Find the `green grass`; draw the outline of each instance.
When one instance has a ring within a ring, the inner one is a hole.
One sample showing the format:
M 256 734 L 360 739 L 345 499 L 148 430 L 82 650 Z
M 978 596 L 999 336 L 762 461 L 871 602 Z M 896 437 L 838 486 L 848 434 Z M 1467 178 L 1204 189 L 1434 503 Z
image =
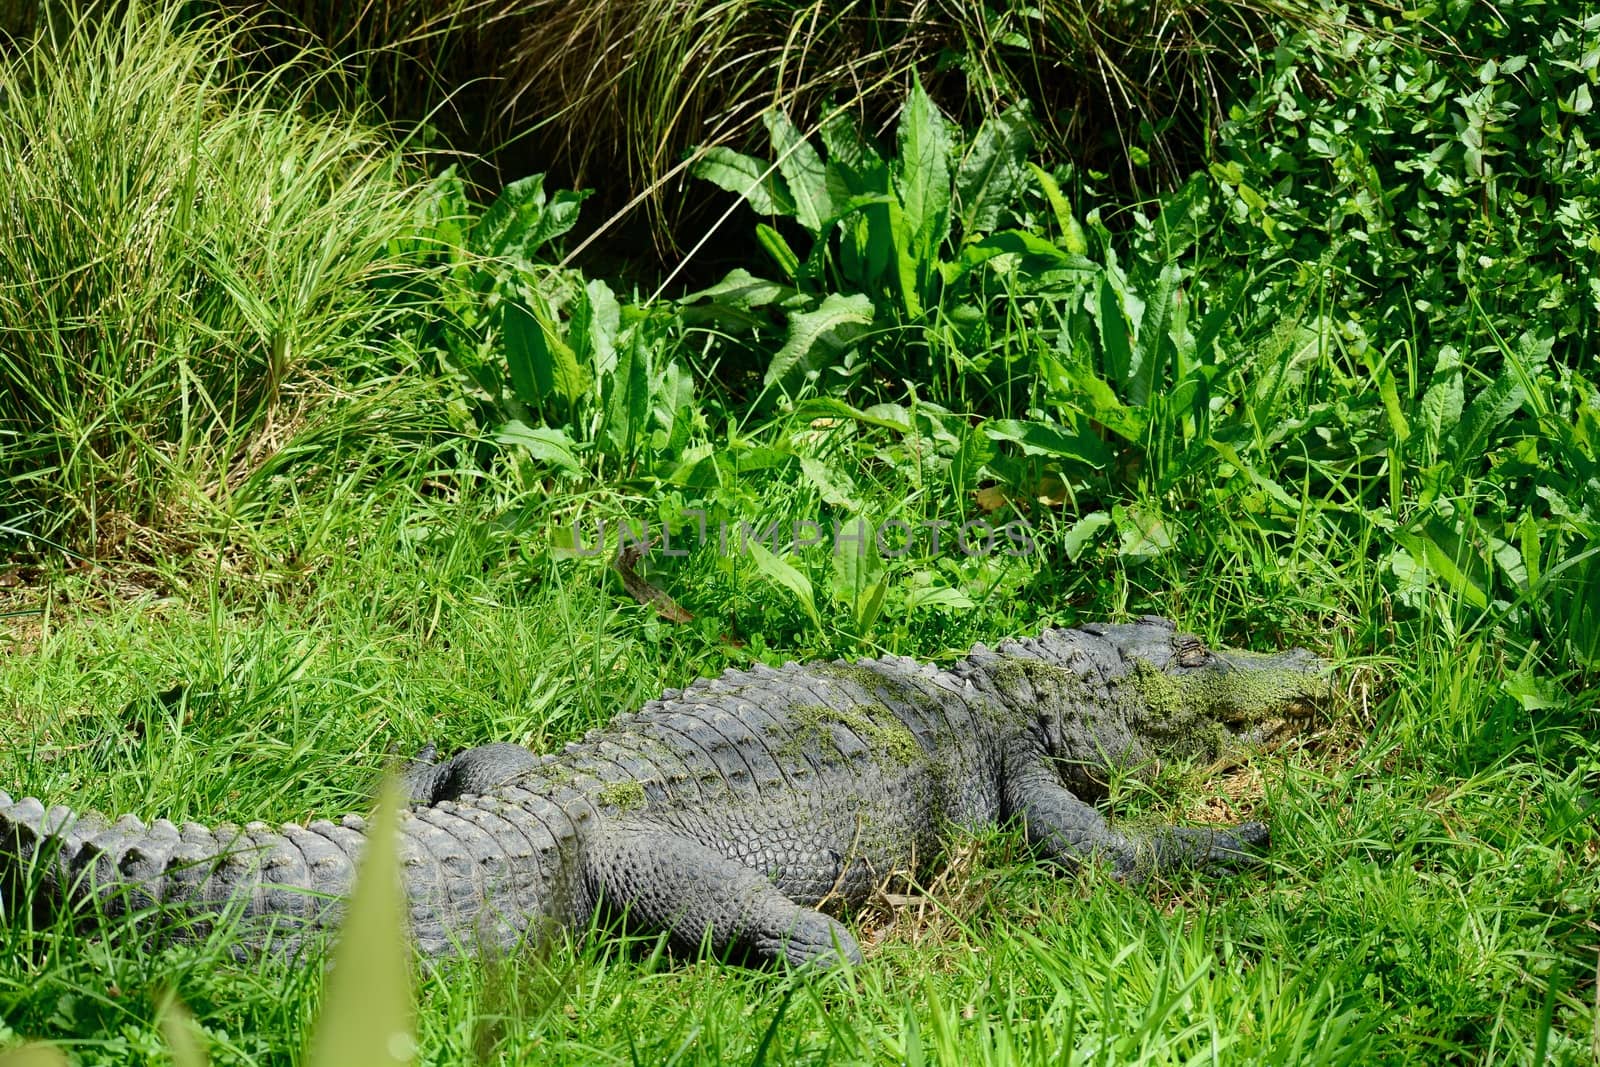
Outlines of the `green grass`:
M 1277 842 L 1270 871 L 1228 879 L 1196 877 L 1130 891 L 1094 874 L 1063 878 L 1035 864 L 1009 835 L 959 843 L 950 875 L 894 916 L 868 911 L 868 964 L 842 979 L 800 979 L 663 956 L 656 941 L 590 931 L 498 965 L 458 962 L 421 976 L 419 1037 L 427 1062 L 751 1062 L 770 1028 L 769 1062 L 916 1062 L 918 1047 L 930 1062 L 1186 1062 L 1214 1050 L 1228 1062 L 1525 1062 L 1542 1041 L 1556 1063 L 1585 1063 L 1591 1032 L 1596 829 L 1585 813 L 1600 757 L 1590 730 L 1596 693 L 1560 695 L 1531 713 L 1506 691 L 1494 642 L 1423 625 L 1395 626 L 1378 600 L 1349 600 L 1376 576 L 1308 544 L 1292 570 L 1221 566 L 1228 526 L 1201 528 L 1164 561 L 1057 579 L 960 613 L 929 609 L 885 621 L 867 641 L 827 623 L 819 633 L 744 561 L 731 568 L 703 553 L 658 577 L 685 607 L 715 625 L 672 627 L 627 600 L 602 568 L 540 551 L 538 537 L 497 532 L 487 492 L 427 506 L 402 494 L 343 499 L 333 522 L 348 544 L 291 595 L 202 584 L 183 597 L 106 600 L 87 578 L 59 585 L 44 614 L 12 619 L 13 653 L 0 668 L 5 734 L 0 774 L 10 790 L 149 817 L 300 819 L 366 806 L 388 747 L 512 740 L 548 749 L 671 685 L 751 656 L 717 640 L 724 628 L 769 646 L 764 659 L 887 650 L 944 657 L 971 642 L 1118 611 L 1172 611 L 1205 630 L 1336 607 L 1335 626 L 1294 633 L 1344 662 L 1361 681 L 1315 739 L 1255 764 L 1240 802 L 1194 776 L 1164 775 L 1154 790 L 1123 786 L 1114 802 L 1121 817 L 1189 817 L 1206 803 L 1270 817 Z M 0 1010 L 11 1033 L 54 1038 L 85 1064 L 158 1059 L 157 1001 L 169 986 L 198 1014 L 216 1063 L 279 1063 L 303 1044 L 318 998 L 314 973 L 229 962 L 226 939 L 156 952 L 112 936 L 109 946 L 57 928 L 25 940 L 13 915 L 0 968 Z M 812 502 L 770 492 L 758 503 L 787 519 Z M 554 499 L 527 516 L 530 527 L 561 520 L 573 501 Z M 916 517 L 939 514 L 927 497 L 911 506 Z

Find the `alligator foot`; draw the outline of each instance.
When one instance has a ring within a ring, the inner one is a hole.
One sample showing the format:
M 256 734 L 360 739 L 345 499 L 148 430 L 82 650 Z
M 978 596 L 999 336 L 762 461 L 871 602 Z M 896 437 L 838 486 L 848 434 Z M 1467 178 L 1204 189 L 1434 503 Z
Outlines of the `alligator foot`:
M 1164 827 L 1150 832 L 1144 837 L 1136 864 L 1144 869 L 1138 873 L 1154 873 L 1185 867 L 1199 867 L 1238 870 L 1259 867 L 1263 861 L 1259 853 L 1270 847 L 1270 831 L 1264 823 L 1248 822 L 1230 829 L 1186 827 Z

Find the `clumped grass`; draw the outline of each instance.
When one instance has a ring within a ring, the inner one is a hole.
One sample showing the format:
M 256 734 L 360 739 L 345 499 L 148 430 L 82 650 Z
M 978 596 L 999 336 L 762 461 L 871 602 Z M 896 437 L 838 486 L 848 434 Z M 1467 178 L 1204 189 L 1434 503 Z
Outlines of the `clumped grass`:
M 265 79 L 245 79 L 226 28 L 181 29 L 177 7 L 133 4 L 120 11 L 86 9 L 65 27 L 21 43 L 0 64 L 0 317 L 0 532 L 8 542 L 61 543 L 88 554 L 107 553 L 137 530 L 180 530 L 186 518 L 225 510 L 231 489 L 305 424 L 311 409 L 393 360 L 380 343 L 400 310 L 394 283 L 410 269 L 393 255 L 392 242 L 408 233 L 416 181 L 391 143 L 351 117 L 308 119 L 298 105 L 309 88 L 305 68 L 285 67 Z
M 251 13 L 263 40 L 311 41 L 346 59 L 374 96 L 410 120 L 430 115 L 468 151 L 495 150 L 568 183 L 596 186 L 612 208 L 639 197 L 647 204 L 663 245 L 675 240 L 674 222 L 705 217 L 681 180 L 681 160 L 691 147 L 711 145 L 748 147 L 766 109 L 783 106 L 808 123 L 821 118 L 824 103 L 845 107 L 871 129 L 886 128 L 912 84 L 920 78 L 954 117 L 969 125 L 1019 100 L 1029 103 L 1051 148 L 1087 168 L 1115 175 L 1119 187 L 1149 190 L 1173 184 L 1207 159 L 1225 96 L 1254 63 L 1250 47 L 1296 31 L 1315 37 L 1330 17 L 1308 0 L 1122 4 L 1091 0 L 1051 0 L 1043 4 L 863 3 L 858 0 L 646 0 L 451 0 L 447 3 L 388 0 L 356 8 L 285 1 L 218 0 L 224 9 Z M 480 108 L 494 117 L 488 124 L 470 119 Z

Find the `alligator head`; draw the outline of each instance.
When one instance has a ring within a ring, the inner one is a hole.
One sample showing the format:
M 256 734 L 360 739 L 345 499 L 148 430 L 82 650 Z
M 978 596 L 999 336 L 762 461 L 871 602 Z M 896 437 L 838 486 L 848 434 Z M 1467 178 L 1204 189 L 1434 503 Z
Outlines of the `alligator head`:
M 1168 620 L 1149 616 L 1130 624 L 1103 626 L 1100 636 L 1115 648 L 1125 669 L 1120 690 L 1131 690 L 1129 723 L 1146 755 L 1210 760 L 1226 758 L 1271 745 L 1303 729 L 1332 693 L 1331 664 L 1304 649 L 1264 654 L 1240 650 L 1208 648 L 1196 635 L 1181 632 Z
M 1014 664 L 1030 662 L 1031 714 L 1050 754 L 1074 770 L 1063 770 L 1071 778 L 1097 778 L 1108 765 L 1134 770 L 1162 760 L 1181 759 L 1205 762 L 1234 758 L 1286 738 L 1305 726 L 1333 692 L 1330 664 L 1302 649 L 1270 654 L 1207 647 L 1197 636 L 1179 631 L 1172 621 L 1153 616 L 1123 624 L 1090 624 L 1073 631 L 1051 630 L 1030 641 L 1007 643 L 999 651 Z

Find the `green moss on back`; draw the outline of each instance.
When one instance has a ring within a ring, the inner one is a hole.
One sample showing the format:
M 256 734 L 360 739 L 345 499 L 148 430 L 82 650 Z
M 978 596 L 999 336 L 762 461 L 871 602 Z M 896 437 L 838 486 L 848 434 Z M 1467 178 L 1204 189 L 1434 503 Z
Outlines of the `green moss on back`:
M 644 806 L 647 799 L 643 784 L 634 780 L 612 783 L 599 791 L 598 798 L 601 803 L 625 812 L 637 810 Z
M 822 745 L 835 747 L 831 729 L 836 724 L 849 729 L 873 749 L 873 757 L 888 768 L 905 768 L 925 758 L 923 749 L 909 729 L 885 709 L 857 706 L 839 708 L 817 704 L 797 707 L 790 711 L 788 718 L 793 730 L 793 737 L 783 750 L 785 755 L 802 757 L 809 752 L 814 754 Z M 881 717 L 873 717 L 871 711 L 878 711 Z

